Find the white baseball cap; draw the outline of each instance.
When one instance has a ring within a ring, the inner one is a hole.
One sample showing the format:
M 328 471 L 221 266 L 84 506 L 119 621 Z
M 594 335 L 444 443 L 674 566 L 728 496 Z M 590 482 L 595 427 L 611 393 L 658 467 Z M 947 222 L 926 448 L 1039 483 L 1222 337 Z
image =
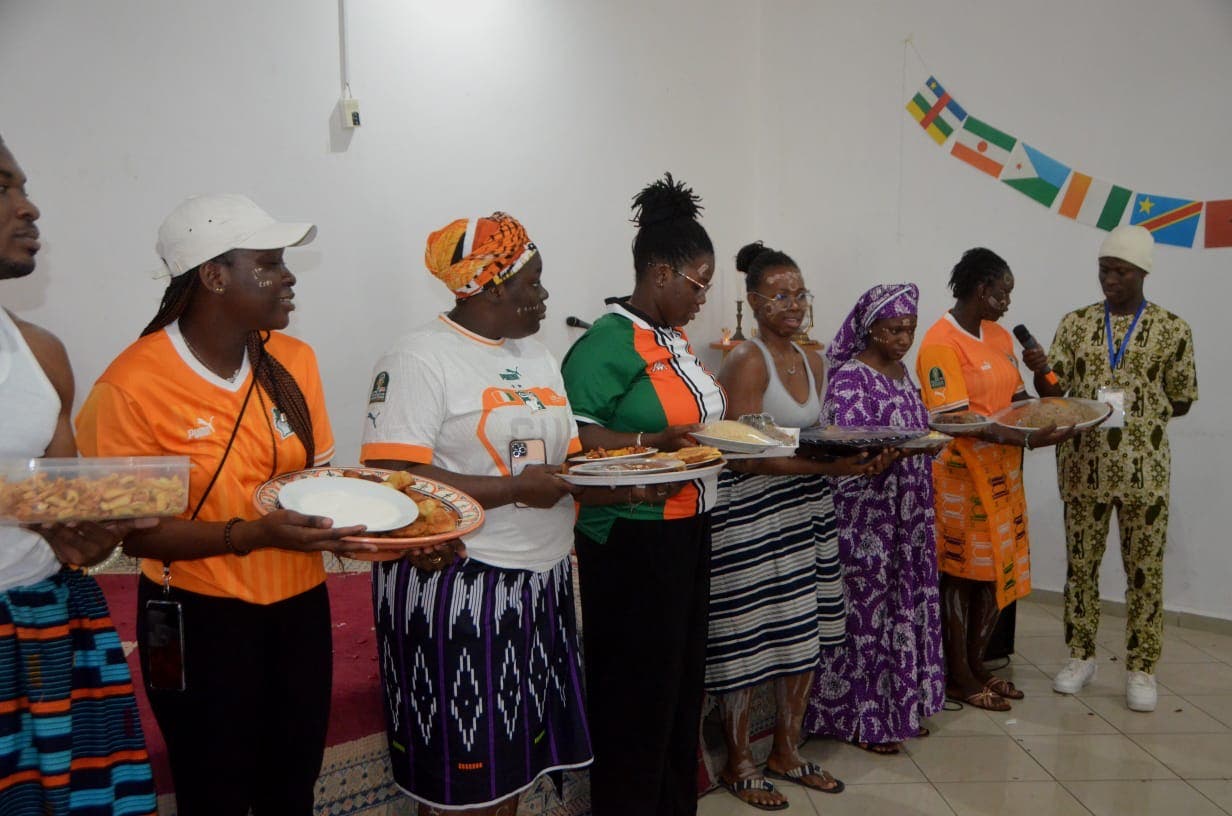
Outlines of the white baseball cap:
M 176 277 L 232 249 L 277 249 L 307 244 L 315 238 L 316 226 L 310 223 L 285 223 L 277 221 L 246 196 L 239 194 L 211 194 L 190 197 L 181 202 L 165 219 L 159 228 L 156 250 L 172 277 Z
M 1144 227 L 1137 225 L 1122 225 L 1112 230 L 1101 245 L 1098 258 L 1111 257 L 1123 260 L 1148 273 L 1152 272 L 1154 241 L 1152 233 Z

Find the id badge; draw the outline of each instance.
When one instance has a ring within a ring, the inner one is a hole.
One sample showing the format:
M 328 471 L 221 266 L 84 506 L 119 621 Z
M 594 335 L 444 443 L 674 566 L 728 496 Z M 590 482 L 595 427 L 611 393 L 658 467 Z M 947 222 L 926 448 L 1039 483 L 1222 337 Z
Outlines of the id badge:
M 509 443 L 509 467 L 511 475 L 517 476 L 529 465 L 546 465 L 546 446 L 543 439 L 515 439 Z M 515 507 L 527 507 L 528 505 L 515 501 Z
M 145 606 L 147 651 L 146 681 L 151 689 L 183 691 L 186 687 L 184 660 L 184 632 L 181 602 L 166 600 L 148 600 Z
M 1112 412 L 1109 417 L 1100 427 L 1104 428 L 1125 428 L 1125 391 L 1121 389 L 1116 389 L 1101 387 L 1097 393 L 1097 400 L 1112 405 Z

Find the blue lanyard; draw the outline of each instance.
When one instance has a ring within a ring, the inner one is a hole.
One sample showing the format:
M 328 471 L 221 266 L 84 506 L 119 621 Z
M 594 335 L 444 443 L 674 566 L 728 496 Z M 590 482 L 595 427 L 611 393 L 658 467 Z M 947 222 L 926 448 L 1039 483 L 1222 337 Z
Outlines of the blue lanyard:
M 1144 299 L 1138 308 L 1128 329 L 1118 348 L 1114 348 L 1114 344 L 1111 323 L 1111 315 L 1109 306 L 1105 300 L 1105 326 L 1110 366 L 1113 372 L 1121 365 L 1132 335 L 1147 303 Z

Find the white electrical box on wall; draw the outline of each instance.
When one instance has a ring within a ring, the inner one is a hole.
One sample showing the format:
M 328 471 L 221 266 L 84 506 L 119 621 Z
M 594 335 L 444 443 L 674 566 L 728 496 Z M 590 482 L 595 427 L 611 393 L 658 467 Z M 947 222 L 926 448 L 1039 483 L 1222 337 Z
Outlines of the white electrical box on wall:
M 341 107 L 343 126 L 347 128 L 358 128 L 361 124 L 358 100 L 353 98 L 345 98 L 341 100 Z

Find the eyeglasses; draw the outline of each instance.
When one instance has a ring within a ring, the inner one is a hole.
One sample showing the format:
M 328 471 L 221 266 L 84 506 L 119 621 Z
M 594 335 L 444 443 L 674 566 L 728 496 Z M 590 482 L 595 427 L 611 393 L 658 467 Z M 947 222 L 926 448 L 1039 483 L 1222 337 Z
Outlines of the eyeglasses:
M 794 294 L 779 293 L 772 297 L 753 291 L 749 293 L 765 300 L 770 308 L 777 310 L 787 309 L 793 303 L 802 307 L 807 307 L 813 303 L 814 295 L 810 290 L 802 290 Z
M 688 281 L 700 294 L 704 295 L 708 293 L 712 287 L 713 283 L 703 283 L 684 273 L 672 267 L 672 272 Z

